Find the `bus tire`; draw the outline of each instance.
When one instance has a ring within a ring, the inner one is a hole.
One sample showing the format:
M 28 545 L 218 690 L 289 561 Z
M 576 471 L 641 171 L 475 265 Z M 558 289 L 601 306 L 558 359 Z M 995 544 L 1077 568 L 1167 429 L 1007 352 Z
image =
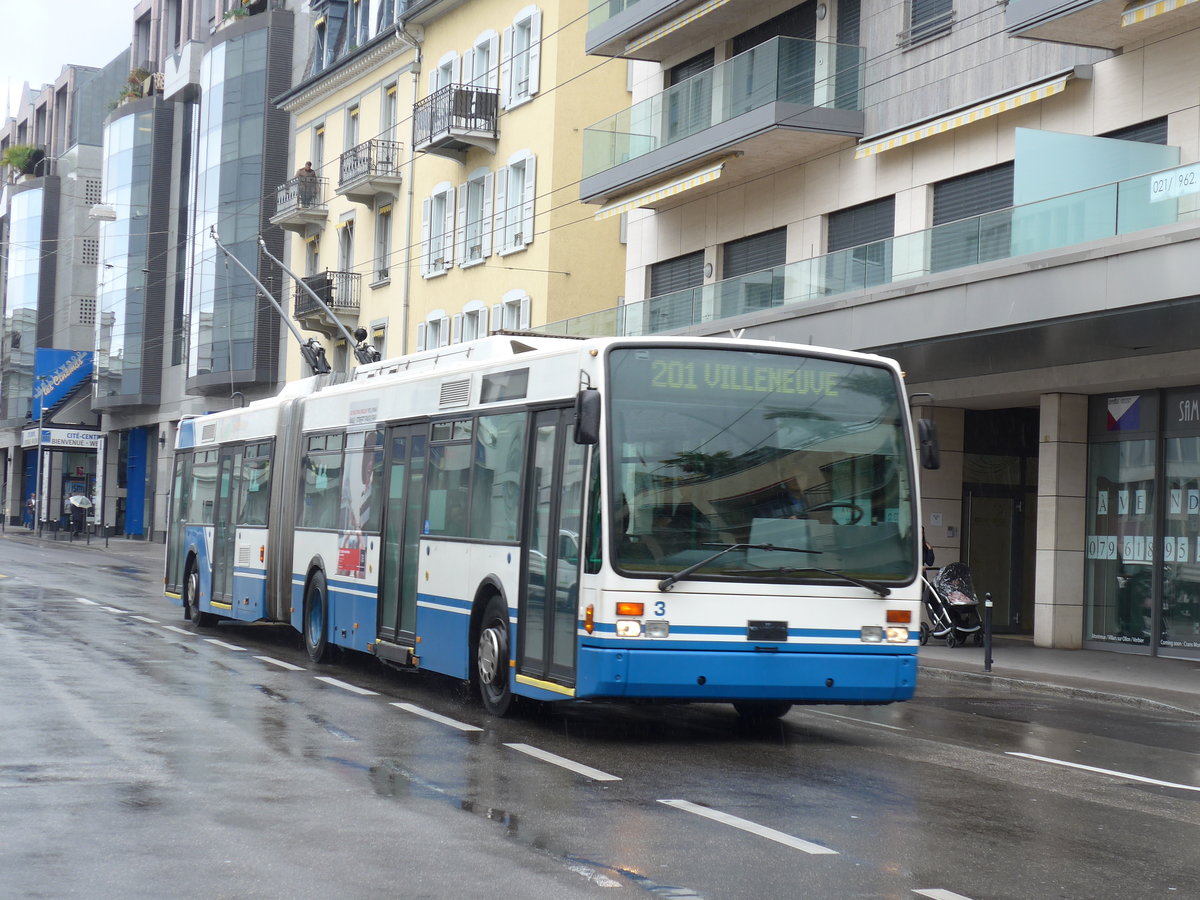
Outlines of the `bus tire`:
M 206 628 L 215 626 L 218 617 L 213 614 L 201 611 L 199 603 L 200 587 L 199 571 L 194 558 L 188 561 L 185 571 L 184 586 L 184 617 L 198 627 Z
M 734 708 L 740 718 L 747 723 L 764 723 L 782 718 L 792 707 L 792 703 L 781 701 L 741 701 L 733 703 Z
M 325 575 L 322 571 L 318 570 L 313 573 L 305 590 L 303 628 L 305 646 L 309 659 L 315 663 L 320 663 L 326 659 L 328 652 L 328 593 Z
M 511 691 L 509 657 L 509 640 L 510 630 L 507 606 L 499 595 L 492 595 L 488 600 L 481 620 L 475 656 L 476 664 L 476 678 L 482 703 L 489 713 L 499 717 L 507 715 L 513 705 L 513 696 Z

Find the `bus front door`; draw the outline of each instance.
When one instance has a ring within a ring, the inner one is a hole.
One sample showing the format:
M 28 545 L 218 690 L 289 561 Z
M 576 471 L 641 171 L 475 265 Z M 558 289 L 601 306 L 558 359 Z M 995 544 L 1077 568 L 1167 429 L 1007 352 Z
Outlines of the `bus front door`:
M 241 468 L 242 446 L 221 448 L 218 465 L 217 493 L 213 519 L 212 572 L 212 584 L 211 599 L 214 604 L 232 605 L 231 573 L 234 561 L 236 526 L 236 511 L 240 501 L 239 481 Z
M 389 431 L 390 448 L 384 528 L 383 565 L 380 588 L 379 638 L 393 642 L 414 640 L 415 626 L 419 544 L 422 527 L 427 444 L 427 425 L 399 425 Z
M 574 443 L 571 434 L 572 410 L 542 410 L 535 414 L 526 504 L 523 577 L 518 636 L 518 678 L 546 683 L 553 692 L 556 686 L 571 688 L 575 680 L 578 591 L 586 447 Z

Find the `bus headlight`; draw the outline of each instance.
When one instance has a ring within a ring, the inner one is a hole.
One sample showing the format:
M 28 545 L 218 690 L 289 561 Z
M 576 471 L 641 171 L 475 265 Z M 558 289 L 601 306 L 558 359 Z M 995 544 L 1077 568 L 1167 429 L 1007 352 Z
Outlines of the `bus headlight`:
M 622 619 L 616 621 L 616 633 L 618 637 L 639 637 L 642 632 L 642 627 L 640 622 L 636 620 Z
M 907 643 L 909 639 L 909 633 L 906 627 L 889 626 L 886 630 L 886 638 L 889 643 Z
M 650 620 L 645 623 L 645 628 L 646 636 L 650 638 L 665 638 L 669 636 L 670 630 L 669 622 L 665 620 Z
M 860 636 L 861 641 L 871 643 L 883 643 L 884 635 L 882 626 L 862 626 Z

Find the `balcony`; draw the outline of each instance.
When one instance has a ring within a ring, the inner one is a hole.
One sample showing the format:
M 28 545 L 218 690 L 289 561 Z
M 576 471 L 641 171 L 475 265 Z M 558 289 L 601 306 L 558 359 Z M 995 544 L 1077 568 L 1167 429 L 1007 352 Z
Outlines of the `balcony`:
M 303 234 L 312 226 L 321 226 L 327 218 L 328 214 L 325 198 L 328 179 L 317 176 L 297 176 L 276 187 L 276 211 L 269 221 L 287 230 Z
M 414 108 L 413 142 L 414 150 L 447 157 L 463 163 L 467 152 L 473 147 L 482 148 L 494 153 L 497 146 L 499 94 L 497 90 L 466 85 L 447 85 L 417 103 Z
M 352 328 L 358 323 L 361 295 L 361 272 L 327 271 L 303 278 L 303 282 L 319 297 L 345 327 Z M 340 337 L 341 331 L 311 295 L 299 285 L 294 285 L 294 316 L 302 328 L 318 332 L 330 337 Z
M 776 37 L 585 129 L 583 139 L 583 176 L 580 198 L 589 203 L 611 203 L 613 199 L 680 175 L 702 163 L 725 157 L 722 187 L 776 170 L 783 160 L 793 163 L 846 146 L 863 135 L 862 95 L 864 50 L 860 47 L 800 39 Z
M 1088 47 L 1098 47 L 1116 51 L 1196 29 L 1200 24 L 1200 6 L 1187 0 L 1148 0 L 1130 3 L 1125 0 L 1010 0 L 1005 13 L 1007 33 L 1011 36 L 1044 40 Z
M 402 146 L 400 142 L 371 139 L 360 144 L 342 154 L 339 159 L 339 177 L 336 192 L 357 203 L 372 204 L 380 194 L 395 196 L 401 186 Z
M 711 46 L 733 31 L 740 31 L 744 26 L 748 4 L 738 0 L 612 0 L 590 7 L 585 44 L 586 54 L 658 61 L 681 55 L 685 51 Z
M 590 336 L 648 335 L 691 328 L 776 307 L 796 307 L 796 315 L 833 297 L 980 265 L 1120 238 L 1127 249 L 1130 236 L 1147 231 L 1146 245 L 1161 247 L 1174 226 L 1200 223 L 1199 165 L 1138 177 L 987 214 L 781 266 L 542 326 L 536 330 L 544 333 Z M 1041 296 L 1041 314 L 1049 318 L 1063 313 Z M 1108 306 L 1119 306 L 1110 288 L 1104 299 Z M 1184 244 L 1177 254 L 1190 259 L 1191 245 Z M 1044 259 L 1031 269 L 1042 271 L 1050 264 Z M 956 327 L 966 331 L 970 325 L 960 319 Z M 1072 251 L 1069 260 L 1086 256 Z M 1086 298 L 1082 287 L 1073 295 Z M 1172 265 L 1188 266 L 1180 259 Z

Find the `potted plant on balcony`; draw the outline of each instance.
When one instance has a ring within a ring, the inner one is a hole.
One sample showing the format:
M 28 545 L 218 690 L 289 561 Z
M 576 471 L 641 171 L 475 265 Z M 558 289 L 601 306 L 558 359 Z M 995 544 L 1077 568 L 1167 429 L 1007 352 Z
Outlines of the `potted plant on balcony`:
M 0 163 L 11 167 L 14 173 L 30 177 L 36 175 L 38 166 L 45 158 L 45 153 L 42 149 L 32 145 L 18 144 L 7 147 L 0 158 Z

